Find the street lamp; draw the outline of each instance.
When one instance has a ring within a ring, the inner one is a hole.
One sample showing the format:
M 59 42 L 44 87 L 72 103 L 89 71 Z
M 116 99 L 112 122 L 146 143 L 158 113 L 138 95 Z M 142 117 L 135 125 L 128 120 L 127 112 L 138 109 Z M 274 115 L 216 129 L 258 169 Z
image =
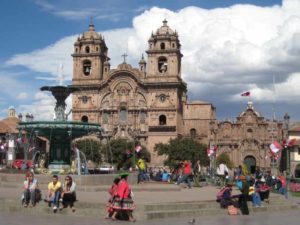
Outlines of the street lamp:
M 285 127 L 284 132 L 284 137 L 286 141 L 286 145 L 284 146 L 286 153 L 286 175 L 287 179 L 289 179 L 290 171 L 290 152 L 289 152 L 290 150 L 288 146 L 287 145 L 288 137 L 289 137 L 288 133 L 289 127 L 290 115 L 289 117 L 288 113 L 285 113 L 284 118 L 284 123 Z
M 210 127 L 211 135 L 213 135 L 213 138 L 210 138 L 209 149 L 214 148 L 214 145 L 216 145 L 216 137 L 218 129 L 217 126 L 216 121 L 210 121 L 209 125 Z M 215 169 L 215 153 L 210 156 L 211 172 L 212 177 L 214 177 Z

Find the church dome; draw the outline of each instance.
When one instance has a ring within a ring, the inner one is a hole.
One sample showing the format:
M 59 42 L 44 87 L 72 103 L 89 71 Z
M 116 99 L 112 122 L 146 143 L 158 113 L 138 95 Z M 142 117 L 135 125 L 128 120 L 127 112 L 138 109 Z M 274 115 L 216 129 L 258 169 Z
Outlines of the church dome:
M 165 19 L 163 22 L 163 26 L 161 26 L 161 27 L 157 29 L 156 34 L 159 35 L 170 35 L 168 34 L 172 35 L 176 33 L 167 25 L 168 21 Z
M 94 24 L 90 24 L 89 27 L 88 31 L 84 32 L 82 36 L 82 39 L 102 39 L 101 35 L 99 34 L 95 31 Z

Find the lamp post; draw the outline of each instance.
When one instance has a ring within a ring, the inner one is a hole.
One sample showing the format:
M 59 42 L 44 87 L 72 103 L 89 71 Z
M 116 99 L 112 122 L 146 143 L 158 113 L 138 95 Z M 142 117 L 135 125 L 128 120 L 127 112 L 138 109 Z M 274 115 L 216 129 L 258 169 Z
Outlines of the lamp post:
M 210 127 L 211 135 L 214 137 L 210 138 L 210 144 L 209 149 L 214 148 L 214 145 L 216 145 L 216 140 L 217 130 L 218 132 L 216 121 L 210 121 L 209 125 Z M 214 177 L 215 169 L 215 154 L 212 154 L 210 157 L 211 173 L 212 177 Z
M 289 180 L 290 176 L 290 150 L 288 145 L 287 144 L 284 146 L 286 153 L 286 179 Z M 284 137 L 286 141 L 288 141 L 288 137 L 289 137 L 288 133 L 289 127 L 290 115 L 289 117 L 288 113 L 285 113 L 284 118 L 284 123 L 285 127 L 284 132 Z

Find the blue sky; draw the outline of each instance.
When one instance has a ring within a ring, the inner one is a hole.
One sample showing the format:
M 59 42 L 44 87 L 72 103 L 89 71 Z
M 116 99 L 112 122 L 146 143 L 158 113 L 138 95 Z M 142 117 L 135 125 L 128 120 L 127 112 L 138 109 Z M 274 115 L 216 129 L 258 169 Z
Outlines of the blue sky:
M 158 28 L 165 17 L 169 21 L 170 28 L 178 30 L 184 56 L 182 77 L 188 84 L 188 96 L 190 101 L 197 99 L 213 103 L 217 109 L 218 119 L 233 119 L 245 108 L 248 99 L 240 96 L 243 91 L 251 91 L 251 99 L 254 103 L 254 107 L 266 118 L 272 118 L 272 107 L 275 106 L 276 118 L 281 119 L 286 111 L 290 114 L 292 120 L 300 120 L 299 109 L 300 98 L 297 83 L 300 79 L 300 0 L 236 0 L 166 0 L 162 1 L 86 0 L 3 0 L 0 10 L 0 26 L 2 30 L 0 39 L 0 118 L 6 117 L 8 107 L 13 105 L 18 113 L 33 113 L 37 119 L 48 119 L 52 117 L 54 101 L 48 94 L 39 92 L 39 86 L 57 84 L 58 66 L 63 63 L 64 68 L 65 84 L 70 84 L 72 74 L 72 46 L 77 36 L 86 30 L 92 16 L 97 31 L 105 35 L 112 66 L 116 67 L 121 61 L 121 55 L 124 51 L 128 52 L 130 63 L 136 67 L 140 56 L 147 48 L 147 41 L 152 31 Z M 275 99 L 272 83 L 275 76 Z

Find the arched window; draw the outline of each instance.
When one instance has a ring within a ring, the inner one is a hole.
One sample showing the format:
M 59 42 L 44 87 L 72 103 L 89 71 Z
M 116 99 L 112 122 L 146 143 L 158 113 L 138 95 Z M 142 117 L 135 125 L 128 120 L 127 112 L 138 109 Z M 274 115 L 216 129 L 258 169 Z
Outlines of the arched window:
M 192 139 L 196 138 L 196 129 L 192 128 L 191 130 L 190 128 L 190 134 L 191 138 L 194 138 Z
M 87 60 L 86 59 L 83 63 L 83 71 L 84 75 L 89 76 L 91 73 L 92 68 L 91 67 L 91 61 Z
M 88 120 L 88 118 L 85 114 L 84 116 L 82 116 L 81 120 L 82 122 L 86 122 L 87 124 Z
M 160 47 L 163 51 L 165 48 L 165 43 L 163 42 L 160 44 Z
M 167 119 L 165 115 L 160 115 L 159 118 L 159 125 L 166 125 Z
M 97 47 L 96 47 L 96 48 L 97 53 L 99 48 Z
M 86 46 L 85 51 L 86 53 L 90 53 L 90 47 L 88 46 Z
M 172 48 L 175 48 L 175 43 L 172 43 Z
M 77 53 L 78 52 L 78 48 L 75 48 L 75 52 Z
M 120 109 L 120 120 L 122 121 L 126 121 L 127 119 L 127 110 L 125 106 L 122 106 Z
M 167 58 L 165 57 L 159 57 L 158 62 L 158 69 L 160 73 L 165 73 L 167 70 L 168 65 L 167 60 Z

